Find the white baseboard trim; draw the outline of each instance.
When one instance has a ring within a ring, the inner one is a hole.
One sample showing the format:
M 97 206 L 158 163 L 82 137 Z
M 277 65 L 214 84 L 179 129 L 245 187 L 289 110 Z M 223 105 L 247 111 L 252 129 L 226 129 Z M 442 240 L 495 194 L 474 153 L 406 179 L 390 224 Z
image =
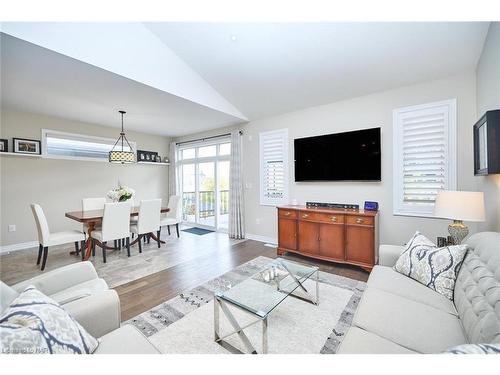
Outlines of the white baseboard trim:
M 245 237 L 247 239 L 249 239 L 270 244 L 277 245 L 277 239 L 272 237 L 263 236 L 254 234 L 247 233 Z
M 5 254 L 16 251 L 32 248 L 37 248 L 39 245 L 38 241 L 31 241 L 29 242 L 19 243 L 15 244 L 0 246 L 0 254 Z

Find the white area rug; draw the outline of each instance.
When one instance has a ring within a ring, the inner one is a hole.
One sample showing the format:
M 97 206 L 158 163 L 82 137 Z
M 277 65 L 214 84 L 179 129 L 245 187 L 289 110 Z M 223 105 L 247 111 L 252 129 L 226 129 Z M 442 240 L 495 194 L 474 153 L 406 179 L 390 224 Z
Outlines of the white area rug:
M 365 287 L 365 283 L 326 273 L 320 273 L 320 302 L 319 307 L 292 297 L 286 298 L 268 317 L 268 353 L 291 354 L 303 354 L 334 353 L 351 324 L 353 314 Z M 234 352 L 231 348 L 226 348 L 214 342 L 213 301 L 213 291 L 228 288 L 249 277 L 269 263 L 272 259 L 259 257 L 228 273 L 201 286 L 183 294 L 132 319 L 128 323 L 133 324 L 143 331 L 154 345 L 163 353 L 178 353 L 217 354 Z M 244 330 L 257 352 L 261 352 L 262 344 L 262 324 L 260 322 Z M 230 308 L 241 327 L 257 319 L 236 308 Z M 224 339 L 232 346 L 244 352 L 247 351 L 237 334 Z M 234 331 L 220 310 L 220 335 Z M 314 281 L 308 280 L 305 285 L 314 291 L 315 285 Z

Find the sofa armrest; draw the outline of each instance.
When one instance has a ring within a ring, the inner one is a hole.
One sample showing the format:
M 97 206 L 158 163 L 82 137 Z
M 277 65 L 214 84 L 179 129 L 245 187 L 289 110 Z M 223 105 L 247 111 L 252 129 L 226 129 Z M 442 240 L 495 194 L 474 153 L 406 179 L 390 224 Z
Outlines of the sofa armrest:
M 379 265 L 393 267 L 396 263 L 399 257 L 405 248 L 404 246 L 394 245 L 380 245 L 379 250 Z
M 70 314 L 74 318 L 92 335 L 98 338 L 120 327 L 121 321 L 121 311 L 119 298 L 117 292 L 111 289 L 65 304 L 64 307 Z
M 88 262 L 80 262 L 59 268 L 19 283 L 12 286 L 13 289 L 20 293 L 28 286 L 33 285 L 43 293 L 50 296 L 51 295 L 76 285 L 99 277 L 98 276 L 92 263 L 87 261 Z

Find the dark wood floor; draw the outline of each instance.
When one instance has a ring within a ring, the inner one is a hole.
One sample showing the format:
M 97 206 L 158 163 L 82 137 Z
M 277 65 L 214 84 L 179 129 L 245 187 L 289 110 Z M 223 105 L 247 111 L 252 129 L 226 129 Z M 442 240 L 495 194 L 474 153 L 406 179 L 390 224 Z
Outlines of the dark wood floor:
M 122 309 L 122 320 L 125 321 L 170 299 L 185 291 L 204 283 L 238 266 L 259 256 L 265 256 L 271 258 L 277 258 L 276 248 L 267 247 L 263 243 L 251 240 L 247 240 L 222 250 L 214 249 L 214 251 L 206 255 L 177 265 L 170 268 L 114 288 L 119 295 Z M 367 281 L 368 273 L 359 268 L 347 265 L 343 265 L 314 260 L 292 254 L 284 254 L 285 258 L 319 266 L 321 270 L 362 281 Z

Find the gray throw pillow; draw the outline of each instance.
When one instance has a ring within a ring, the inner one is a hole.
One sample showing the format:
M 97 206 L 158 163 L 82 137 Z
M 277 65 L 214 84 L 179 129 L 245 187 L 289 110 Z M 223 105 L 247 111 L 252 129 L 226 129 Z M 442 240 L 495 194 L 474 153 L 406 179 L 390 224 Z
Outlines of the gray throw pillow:
M 1 352 L 13 354 L 22 353 L 64 353 L 87 354 L 94 352 L 98 345 L 98 341 L 92 336 L 56 302 L 42 293 L 33 286 L 29 286 L 20 294 L 0 316 L 0 342 Z
M 455 282 L 460 268 L 462 264 L 467 251 L 467 245 L 458 245 L 439 248 L 419 232 L 417 231 L 407 244 L 404 251 L 400 256 L 394 268 L 396 271 L 417 281 L 452 300 L 454 291 Z

